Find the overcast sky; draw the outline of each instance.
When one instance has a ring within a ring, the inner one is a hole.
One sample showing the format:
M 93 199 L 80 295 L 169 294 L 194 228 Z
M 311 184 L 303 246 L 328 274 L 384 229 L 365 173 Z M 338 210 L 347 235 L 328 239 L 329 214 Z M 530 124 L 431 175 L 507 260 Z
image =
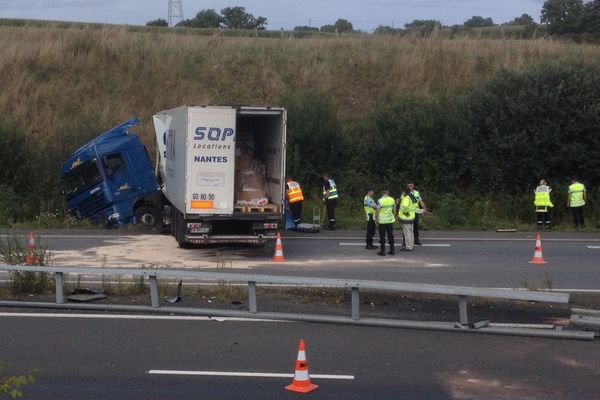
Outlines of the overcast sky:
M 268 29 L 290 29 L 298 25 L 311 25 L 317 27 L 335 22 L 338 18 L 344 18 L 353 23 L 355 29 L 371 31 L 380 25 L 393 25 L 399 27 L 415 19 L 438 19 L 445 25 L 460 24 L 475 15 L 490 17 L 497 23 L 506 22 L 525 13 L 530 14 L 538 23 L 541 8 L 545 0 L 221 0 L 217 1 L 199 0 L 183 0 L 184 18 L 191 18 L 199 11 L 206 8 L 213 8 L 219 12 L 222 8 L 233 6 L 244 6 L 247 11 L 255 16 L 263 16 L 268 18 Z M 159 18 L 167 19 L 169 0 L 0 0 L 0 17 L 57 20 L 142 25 L 151 20 Z

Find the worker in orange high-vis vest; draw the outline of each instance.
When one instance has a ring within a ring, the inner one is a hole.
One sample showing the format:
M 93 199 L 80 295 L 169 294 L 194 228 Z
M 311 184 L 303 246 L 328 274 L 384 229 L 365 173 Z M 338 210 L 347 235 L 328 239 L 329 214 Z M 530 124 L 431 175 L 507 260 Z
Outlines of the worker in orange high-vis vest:
M 299 183 L 288 176 L 286 179 L 286 192 L 288 200 L 292 214 L 292 217 L 296 226 L 300 223 L 301 219 L 302 204 L 304 200 L 302 190 Z

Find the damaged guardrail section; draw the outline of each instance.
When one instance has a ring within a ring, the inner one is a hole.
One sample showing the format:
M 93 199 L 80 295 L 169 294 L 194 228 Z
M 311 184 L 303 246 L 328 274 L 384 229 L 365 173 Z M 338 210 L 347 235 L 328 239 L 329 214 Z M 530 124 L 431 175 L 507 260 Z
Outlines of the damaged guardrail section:
M 76 267 L 40 266 L 27 266 L 0 264 L 0 271 L 34 271 L 54 274 L 56 303 L 44 302 L 0 301 L 0 306 L 59 308 L 96 310 L 111 310 L 141 312 L 158 312 L 227 317 L 239 317 L 294 321 L 317 322 L 448 331 L 573 339 L 590 340 L 594 339 L 594 332 L 569 330 L 538 329 L 515 327 L 502 327 L 485 324 L 469 323 L 467 300 L 472 297 L 489 298 L 524 301 L 558 303 L 569 304 L 569 294 L 511 289 L 502 289 L 395 282 L 264 275 L 206 272 L 188 270 Z M 456 296 L 458 304 L 458 321 L 454 323 L 372 318 L 360 318 L 360 290 L 366 289 L 405 293 L 413 293 Z M 275 285 L 329 287 L 351 289 L 351 310 L 349 317 L 290 313 L 258 312 L 257 285 Z M 139 276 L 146 278 L 150 287 L 150 306 L 140 306 L 101 304 L 65 304 L 63 274 Z M 248 292 L 248 311 L 178 307 L 160 307 L 158 281 L 162 278 L 187 278 L 202 282 L 246 283 Z

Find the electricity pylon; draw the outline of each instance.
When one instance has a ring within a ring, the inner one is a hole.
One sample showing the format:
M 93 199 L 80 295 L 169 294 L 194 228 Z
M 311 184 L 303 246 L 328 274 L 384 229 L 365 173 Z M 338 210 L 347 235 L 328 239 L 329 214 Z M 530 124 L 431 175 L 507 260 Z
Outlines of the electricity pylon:
M 183 9 L 182 0 L 169 0 L 168 21 L 169 26 L 172 27 L 183 21 L 184 18 L 183 13 Z

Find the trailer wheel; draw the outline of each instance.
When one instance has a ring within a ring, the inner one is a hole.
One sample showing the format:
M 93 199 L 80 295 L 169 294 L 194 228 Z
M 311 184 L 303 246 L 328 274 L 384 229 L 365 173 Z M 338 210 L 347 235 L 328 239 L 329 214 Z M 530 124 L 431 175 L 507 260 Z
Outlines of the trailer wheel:
M 156 227 L 159 225 L 161 218 L 159 213 L 154 207 L 150 206 L 139 206 L 135 211 L 135 216 L 138 222 L 139 223 L 146 227 Z

